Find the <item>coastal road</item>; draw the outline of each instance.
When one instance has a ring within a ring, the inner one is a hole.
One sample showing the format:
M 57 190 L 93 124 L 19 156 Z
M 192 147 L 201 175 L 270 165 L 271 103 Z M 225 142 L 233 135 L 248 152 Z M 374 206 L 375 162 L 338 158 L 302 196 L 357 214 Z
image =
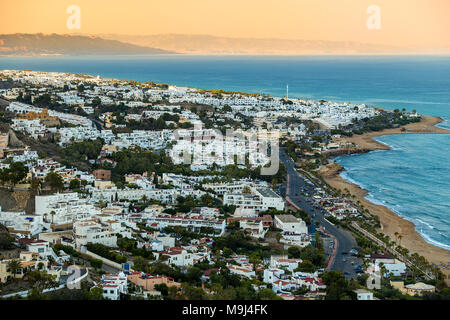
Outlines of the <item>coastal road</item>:
M 280 160 L 286 168 L 288 177 L 286 191 L 286 196 L 298 207 L 306 211 L 312 218 L 313 222 L 318 221 L 325 232 L 331 235 L 335 240 L 335 253 L 334 258 L 331 262 L 330 269 L 342 272 L 346 278 L 355 278 L 357 275 L 353 267 L 362 263 L 361 259 L 350 256 L 349 251 L 353 248 L 357 248 L 357 242 L 349 232 L 339 227 L 332 224 L 326 220 L 320 208 L 310 198 L 313 194 L 314 187 L 307 183 L 305 179 L 295 170 L 294 163 L 285 153 L 283 150 L 280 150 Z M 304 193 L 309 194 L 309 196 L 303 196 Z

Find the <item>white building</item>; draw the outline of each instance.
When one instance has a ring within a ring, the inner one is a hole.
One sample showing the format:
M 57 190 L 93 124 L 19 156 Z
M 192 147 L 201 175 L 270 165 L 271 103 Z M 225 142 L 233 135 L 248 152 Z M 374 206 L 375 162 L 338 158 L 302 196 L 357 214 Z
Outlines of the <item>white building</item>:
M 270 188 L 251 188 L 251 193 L 228 194 L 224 194 L 224 205 L 233 205 L 245 208 L 253 209 L 261 211 L 266 211 L 270 209 L 283 210 L 285 204 L 283 198 L 277 194 Z
M 36 215 L 46 216 L 46 221 L 51 221 L 55 224 L 64 224 L 73 223 L 73 221 L 78 220 L 88 219 L 97 214 L 101 213 L 100 209 L 87 202 L 87 199 L 78 198 L 78 193 L 73 192 L 71 193 L 57 193 L 52 195 L 40 196 L 35 196 L 35 209 Z
M 147 216 L 147 226 L 160 229 L 160 230 L 166 227 L 173 227 L 178 226 L 183 227 L 189 230 L 196 232 L 200 231 L 205 228 L 212 228 L 214 231 L 214 233 L 220 236 L 225 232 L 226 224 L 225 220 L 216 218 L 212 216 L 205 216 L 198 214 L 182 214 L 171 216 L 173 215 L 161 213 L 163 214 L 155 214 Z
M 117 232 L 113 230 L 110 226 L 104 226 L 96 221 L 90 220 L 84 221 L 76 221 L 73 226 L 73 231 L 75 240 L 75 244 L 77 248 L 87 245 L 89 243 L 97 243 L 102 244 L 106 246 L 113 247 L 117 247 Z
M 374 300 L 373 293 L 367 290 L 361 289 L 360 289 L 355 290 L 355 291 L 357 295 L 357 300 Z
M 290 271 L 293 272 L 298 266 L 298 264 L 302 262 L 302 259 L 290 259 L 289 260 L 287 256 L 271 256 L 270 261 L 270 267 L 273 268 L 285 268 Z
M 294 232 L 299 234 L 303 234 L 308 233 L 308 230 L 305 222 L 302 220 L 290 214 L 285 214 L 287 215 L 275 215 L 274 217 L 274 221 L 275 227 L 280 229 L 284 232 Z
M 247 267 L 234 265 L 229 264 L 227 267 L 229 270 L 231 274 L 235 274 L 249 278 L 255 277 L 256 275 L 255 271 L 254 271 Z
M 101 284 L 103 291 L 103 298 L 110 300 L 120 300 L 120 294 L 128 294 L 128 281 L 127 277 L 124 273 L 120 272 L 119 274 L 112 274 L 102 275 Z

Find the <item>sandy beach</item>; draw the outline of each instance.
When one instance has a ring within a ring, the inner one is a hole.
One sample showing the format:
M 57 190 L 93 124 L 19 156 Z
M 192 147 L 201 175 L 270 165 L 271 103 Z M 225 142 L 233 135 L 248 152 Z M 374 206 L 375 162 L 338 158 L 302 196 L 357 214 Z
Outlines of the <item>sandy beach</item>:
M 368 191 L 342 178 L 338 173 L 345 168 L 335 162 L 321 168 L 319 172 L 324 178 L 326 182 L 335 188 L 342 190 L 347 189 L 372 213 L 377 215 L 380 219 L 382 227 L 380 231 L 390 236 L 395 241 L 394 233 L 397 232 L 402 236 L 401 242 L 401 246 L 407 248 L 411 253 L 416 252 L 424 257 L 430 262 L 440 266 L 448 266 L 448 269 L 441 267 L 442 272 L 447 276 L 447 284 L 450 280 L 450 251 L 435 246 L 426 242 L 415 230 L 415 225 L 411 222 L 400 217 L 386 207 L 372 203 L 364 197 L 368 194 Z M 358 145 L 355 151 L 388 150 L 389 147 L 372 139 L 378 136 L 394 134 L 423 133 L 437 133 L 450 134 L 450 130 L 435 127 L 435 125 L 443 121 L 441 118 L 427 116 L 422 118 L 421 122 L 409 124 L 403 127 L 407 130 L 401 132 L 401 128 L 391 129 L 359 135 L 337 139 L 335 141 L 343 141 L 352 142 Z

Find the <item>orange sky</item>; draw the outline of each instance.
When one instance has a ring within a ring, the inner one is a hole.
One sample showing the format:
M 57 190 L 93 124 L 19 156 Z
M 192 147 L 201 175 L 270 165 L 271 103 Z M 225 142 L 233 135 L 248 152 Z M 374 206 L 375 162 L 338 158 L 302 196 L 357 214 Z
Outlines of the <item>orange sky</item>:
M 398 45 L 417 45 L 450 46 L 450 0 L 228 0 L 224 1 L 214 0 L 59 0 L 17 0 L 11 1 L 1 0 L 0 9 L 0 33 L 74 33 L 96 34 L 101 33 L 136 34 L 161 34 L 168 33 L 191 34 L 208 34 L 220 36 L 350 41 Z M 66 26 L 68 15 L 66 11 L 67 7 L 74 4 L 81 8 L 81 30 L 69 30 Z M 371 5 L 378 5 L 381 9 L 381 30 L 369 30 L 366 26 L 368 15 L 365 10 Z

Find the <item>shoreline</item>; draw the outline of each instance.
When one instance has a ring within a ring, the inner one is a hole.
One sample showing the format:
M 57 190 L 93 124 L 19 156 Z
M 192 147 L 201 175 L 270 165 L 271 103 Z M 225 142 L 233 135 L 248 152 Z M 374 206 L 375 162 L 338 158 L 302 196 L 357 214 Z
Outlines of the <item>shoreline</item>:
M 378 231 L 389 236 L 391 240 L 396 241 L 395 232 L 402 236 L 400 245 L 408 249 L 411 253 L 415 252 L 423 256 L 431 263 L 436 264 L 447 277 L 446 283 L 450 282 L 450 251 L 427 242 L 415 229 L 414 223 L 398 215 L 387 207 L 382 205 L 376 204 L 365 198 L 370 192 L 351 182 L 343 178 L 340 174 L 346 168 L 334 162 L 320 168 L 318 172 L 324 178 L 327 183 L 333 187 L 343 191 L 345 188 L 359 200 L 364 207 L 380 218 L 381 227 Z M 450 134 L 450 130 L 437 127 L 435 125 L 444 121 L 438 117 L 424 116 L 421 121 L 417 123 L 413 123 L 403 126 L 407 131 L 402 132 L 401 128 L 387 129 L 377 132 L 372 132 L 361 135 L 336 139 L 336 142 L 353 142 L 358 146 L 341 155 L 356 153 L 364 153 L 377 150 L 390 150 L 390 147 L 373 139 L 379 136 L 395 134 L 427 133 Z M 448 267 L 448 269 L 443 268 L 442 265 Z

